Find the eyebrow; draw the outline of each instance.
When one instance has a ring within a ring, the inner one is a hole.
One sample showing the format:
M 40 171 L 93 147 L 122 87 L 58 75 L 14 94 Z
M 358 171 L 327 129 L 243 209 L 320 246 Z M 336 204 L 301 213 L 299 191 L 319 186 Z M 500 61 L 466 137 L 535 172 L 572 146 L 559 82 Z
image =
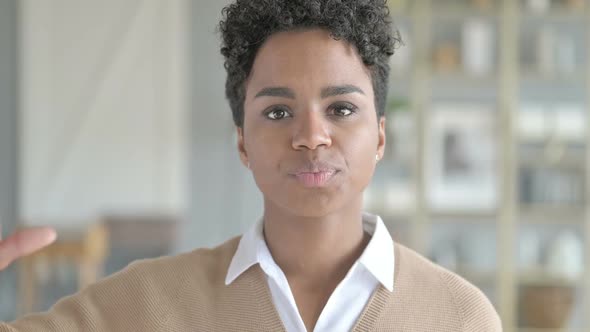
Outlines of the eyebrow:
M 348 85 L 332 86 L 326 87 L 321 90 L 321 99 L 333 96 L 354 93 L 359 93 L 365 95 L 364 91 L 355 85 L 347 84 Z M 295 94 L 292 89 L 285 87 L 267 87 L 259 91 L 255 96 L 255 98 L 266 96 L 275 97 L 282 97 L 291 99 L 295 99 Z
M 258 92 L 255 96 L 255 98 L 262 97 L 262 96 L 279 97 L 283 97 L 292 99 L 296 98 L 295 97 L 294 91 L 289 88 L 283 87 L 267 87 Z
M 321 90 L 321 98 L 325 98 L 333 96 L 354 93 L 359 93 L 364 95 L 365 93 L 358 87 L 357 86 L 348 84 L 349 85 L 333 86 L 327 87 Z

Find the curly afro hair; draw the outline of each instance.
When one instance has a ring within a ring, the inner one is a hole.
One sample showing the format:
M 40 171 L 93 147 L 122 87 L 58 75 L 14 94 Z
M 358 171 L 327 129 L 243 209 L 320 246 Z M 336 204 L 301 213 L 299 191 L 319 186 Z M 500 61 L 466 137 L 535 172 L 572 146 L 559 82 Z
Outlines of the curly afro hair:
M 292 30 L 314 28 L 326 29 L 334 39 L 347 41 L 356 47 L 365 65 L 369 68 L 375 96 L 375 105 L 379 119 L 384 113 L 388 90 L 389 70 L 388 60 L 401 40 L 399 34 L 393 27 L 386 0 L 238 0 L 222 10 L 223 18 L 218 26 L 222 36 L 221 52 L 225 59 L 224 65 L 227 72 L 226 93 L 232 112 L 235 125 L 242 128 L 244 117 L 245 83 L 250 73 L 257 52 L 267 38 L 274 33 Z

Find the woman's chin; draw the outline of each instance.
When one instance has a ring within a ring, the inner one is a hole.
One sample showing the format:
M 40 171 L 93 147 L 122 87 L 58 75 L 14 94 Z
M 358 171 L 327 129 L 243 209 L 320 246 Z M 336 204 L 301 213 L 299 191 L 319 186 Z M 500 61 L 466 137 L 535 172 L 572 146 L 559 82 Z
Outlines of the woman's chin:
M 341 197 L 328 197 L 324 196 L 320 197 L 313 197 L 313 195 L 300 200 L 295 201 L 291 200 L 287 200 L 284 202 L 279 202 L 275 201 L 272 205 L 279 205 L 280 209 L 292 215 L 295 215 L 304 218 L 320 218 L 337 212 L 342 210 L 344 204 L 341 200 Z

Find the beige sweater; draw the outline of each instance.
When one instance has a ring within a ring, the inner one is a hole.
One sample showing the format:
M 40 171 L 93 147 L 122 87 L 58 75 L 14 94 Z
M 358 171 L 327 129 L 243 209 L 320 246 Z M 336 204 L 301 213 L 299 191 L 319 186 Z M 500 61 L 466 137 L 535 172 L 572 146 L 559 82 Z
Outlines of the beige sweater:
M 138 261 L 123 270 L 91 286 L 72 296 L 62 299 L 46 313 L 27 315 L 12 323 L 0 323 L 0 332 L 81 331 L 284 331 L 280 318 L 273 304 L 264 274 L 258 265 L 254 265 L 230 285 L 225 287 L 224 280 L 230 262 L 239 242 L 239 238 L 234 238 L 213 249 L 200 249 L 176 256 Z M 392 293 L 381 287 L 376 291 L 354 327 L 354 331 L 414 331 L 443 332 L 455 331 L 494 332 L 502 330 L 499 317 L 486 297 L 476 288 L 458 276 L 433 264 L 413 251 L 399 244 L 395 244 L 395 264 L 394 289 Z

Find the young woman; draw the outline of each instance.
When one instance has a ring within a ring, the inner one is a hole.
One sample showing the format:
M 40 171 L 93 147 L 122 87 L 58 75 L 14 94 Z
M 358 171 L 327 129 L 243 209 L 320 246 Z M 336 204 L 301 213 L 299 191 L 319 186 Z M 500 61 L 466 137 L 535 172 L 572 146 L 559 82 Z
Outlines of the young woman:
M 176 256 L 140 261 L 72 296 L 59 301 L 49 312 L 28 316 L 9 324 L 0 324 L 0 331 L 439 331 L 501 331 L 500 320 L 490 303 L 480 291 L 458 276 L 434 264 L 393 240 L 379 217 L 362 212 L 363 192 L 384 152 L 385 140 L 385 108 L 389 71 L 388 60 L 399 40 L 393 31 L 385 0 L 239 0 L 224 9 L 220 29 L 223 39 L 222 51 L 227 72 L 226 91 L 238 135 L 238 150 L 243 164 L 249 168 L 264 198 L 264 209 L 261 220 L 242 236 L 230 240 L 213 249 L 200 249 Z M 6 264 L 18 256 L 51 241 L 55 236 L 46 228 L 19 235 L 0 244 L 0 255 Z

